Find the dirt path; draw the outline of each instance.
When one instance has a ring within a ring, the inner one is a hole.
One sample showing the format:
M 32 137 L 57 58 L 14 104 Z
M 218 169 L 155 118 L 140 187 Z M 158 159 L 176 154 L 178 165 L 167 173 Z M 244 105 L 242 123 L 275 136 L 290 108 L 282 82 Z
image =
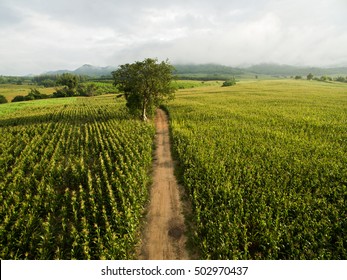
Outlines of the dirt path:
M 153 183 L 150 195 L 150 202 L 147 217 L 147 222 L 142 240 L 141 250 L 139 255 L 139 259 L 157 260 L 171 260 L 188 259 L 188 254 L 185 245 L 186 240 L 184 218 L 182 212 L 182 207 L 180 199 L 179 187 L 174 174 L 174 164 L 171 155 L 171 148 L 169 134 L 168 120 L 165 111 L 158 109 L 155 120 L 156 128 L 156 144 L 155 159 L 153 169 Z

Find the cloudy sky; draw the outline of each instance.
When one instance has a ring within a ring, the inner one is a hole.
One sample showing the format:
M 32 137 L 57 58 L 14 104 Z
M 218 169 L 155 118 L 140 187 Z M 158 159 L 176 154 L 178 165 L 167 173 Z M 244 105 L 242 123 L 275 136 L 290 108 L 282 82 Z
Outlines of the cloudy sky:
M 117 65 L 150 57 L 156 57 L 161 60 L 168 58 L 171 63 L 217 63 L 233 66 L 238 66 L 262 63 L 274 63 L 313 66 L 347 66 L 347 0 L 341 0 L 163 0 L 0 0 L 0 75 L 12 75 L 39 74 L 49 70 L 66 69 L 73 70 L 86 63 L 98 66 Z

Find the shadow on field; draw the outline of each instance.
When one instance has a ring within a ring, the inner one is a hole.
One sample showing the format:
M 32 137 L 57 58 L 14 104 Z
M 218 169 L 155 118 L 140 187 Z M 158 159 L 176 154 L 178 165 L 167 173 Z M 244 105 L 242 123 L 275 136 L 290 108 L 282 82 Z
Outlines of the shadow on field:
M 103 122 L 115 119 L 119 121 L 132 119 L 132 117 L 119 111 L 111 111 L 97 110 L 90 111 L 89 110 L 83 111 L 67 111 L 63 110 L 58 112 L 48 112 L 45 114 L 39 113 L 31 115 L 25 115 L 0 119 L 0 127 L 8 127 L 32 125 L 42 124 L 49 123 L 66 123 L 70 124 L 79 125 L 87 124 L 97 122 Z

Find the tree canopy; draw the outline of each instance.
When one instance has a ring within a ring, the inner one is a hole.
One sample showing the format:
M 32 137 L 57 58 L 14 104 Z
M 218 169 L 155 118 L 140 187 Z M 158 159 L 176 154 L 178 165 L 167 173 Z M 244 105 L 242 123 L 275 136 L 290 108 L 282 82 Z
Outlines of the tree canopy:
M 310 72 L 307 76 L 307 80 L 312 80 L 314 77 L 315 76 L 311 73 Z
M 236 83 L 236 81 L 235 77 L 233 77 L 223 83 L 222 87 L 226 87 L 235 85 Z
M 8 102 L 5 96 L 1 95 L 0 96 L 0 104 L 7 103 L 8 103 Z
M 159 63 L 157 59 L 147 58 L 144 61 L 121 65 L 117 70 L 112 72 L 114 80 L 114 85 L 118 87 L 119 91 L 123 92 L 127 102 L 126 104 L 130 111 L 135 114 L 141 116 L 142 120 L 147 120 L 147 114 L 154 114 L 154 109 L 161 105 L 165 100 L 172 99 L 174 96 L 175 89 L 172 84 L 174 67 L 170 65 L 168 61 L 163 61 Z
M 55 92 L 53 93 L 54 97 L 70 97 L 76 95 L 77 85 L 78 87 L 79 81 L 79 77 L 75 75 L 68 73 L 64 73 L 58 77 L 56 84 L 59 85 L 64 86 L 63 88 L 59 89 Z

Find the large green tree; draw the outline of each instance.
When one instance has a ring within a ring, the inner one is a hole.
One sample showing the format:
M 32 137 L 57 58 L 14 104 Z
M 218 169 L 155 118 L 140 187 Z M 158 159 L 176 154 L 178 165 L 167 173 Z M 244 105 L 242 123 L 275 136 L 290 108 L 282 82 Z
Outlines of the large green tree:
M 77 87 L 79 83 L 80 80 L 78 76 L 68 73 L 63 73 L 63 74 L 59 76 L 56 83 L 59 85 L 64 86 L 63 88 L 59 89 L 55 92 L 52 94 L 56 97 L 68 97 L 76 95 Z
M 76 88 L 79 82 L 79 77 L 75 75 L 68 73 L 62 73 L 64 74 L 60 75 L 57 81 L 57 84 L 60 85 L 66 86 L 71 90 L 77 89 Z
M 118 87 L 119 91 L 123 92 L 127 102 L 126 104 L 131 112 L 140 116 L 143 121 L 147 120 L 147 114 L 152 114 L 157 107 L 162 104 L 165 100 L 172 99 L 174 96 L 175 89 L 172 84 L 174 68 L 166 61 L 158 62 L 158 59 L 147 58 L 144 61 L 121 65 L 117 70 L 112 73 L 114 80 L 114 85 Z

